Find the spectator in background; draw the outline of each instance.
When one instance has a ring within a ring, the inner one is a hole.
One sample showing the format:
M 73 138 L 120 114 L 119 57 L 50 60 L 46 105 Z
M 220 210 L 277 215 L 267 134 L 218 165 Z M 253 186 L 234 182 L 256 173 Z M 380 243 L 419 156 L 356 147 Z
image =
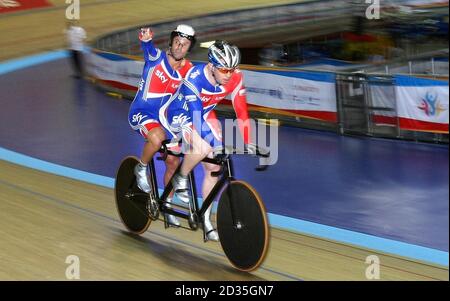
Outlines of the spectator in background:
M 75 73 L 75 78 L 80 78 L 84 75 L 83 64 L 83 53 L 84 41 L 86 38 L 86 33 L 84 29 L 78 25 L 77 21 L 67 21 L 67 27 L 65 31 L 68 45 L 68 50 L 69 48 L 71 58 Z

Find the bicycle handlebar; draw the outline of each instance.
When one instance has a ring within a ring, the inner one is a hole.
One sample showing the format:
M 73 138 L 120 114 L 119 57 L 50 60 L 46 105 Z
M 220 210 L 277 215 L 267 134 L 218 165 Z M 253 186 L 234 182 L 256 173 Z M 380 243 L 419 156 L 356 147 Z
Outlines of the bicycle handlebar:
M 244 154 L 258 156 L 256 157 L 269 158 L 270 156 L 270 152 L 264 148 L 255 145 L 255 153 L 251 152 L 248 148 L 244 148 L 244 150 L 237 149 L 230 146 L 226 146 L 220 150 L 222 152 L 214 151 L 214 157 L 212 158 L 207 157 L 202 160 L 203 162 L 210 163 L 218 165 L 222 164 L 231 154 Z M 171 140 L 164 140 L 160 149 L 158 152 L 162 155 L 158 160 L 166 160 L 168 155 L 172 155 L 178 157 L 182 157 L 185 155 L 181 152 L 177 153 L 169 149 L 167 145 L 170 144 Z M 257 171 L 263 171 L 267 169 L 269 165 L 258 165 L 256 168 Z M 182 140 L 178 141 L 178 146 L 181 146 Z

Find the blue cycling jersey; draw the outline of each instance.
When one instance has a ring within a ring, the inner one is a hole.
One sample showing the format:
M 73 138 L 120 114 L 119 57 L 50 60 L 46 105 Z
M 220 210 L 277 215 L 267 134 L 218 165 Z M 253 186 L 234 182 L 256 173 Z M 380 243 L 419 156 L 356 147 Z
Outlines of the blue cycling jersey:
M 141 45 L 143 50 L 145 63 L 142 74 L 142 76 L 137 93 L 130 107 L 128 119 L 131 127 L 146 137 L 149 131 L 161 123 L 168 123 L 164 120 L 160 120 L 165 116 L 162 112 L 167 109 L 168 104 L 176 94 L 182 82 L 183 78 L 192 66 L 190 61 L 184 60 L 182 67 L 178 70 L 173 70 L 167 58 L 167 54 L 154 46 L 152 41 L 144 42 L 142 40 Z
M 222 144 L 222 135 L 220 125 L 215 114 L 214 109 L 225 97 L 229 95 L 238 119 L 241 132 L 245 143 L 249 143 L 250 135 L 250 129 L 248 117 L 248 112 L 242 74 L 241 70 L 235 70 L 229 81 L 224 85 L 214 85 L 210 83 L 206 77 L 205 72 L 208 64 L 200 64 L 191 68 L 187 74 L 180 89 L 178 96 L 173 98 L 170 102 L 166 114 L 166 118 L 170 125 L 166 129 L 170 136 L 174 136 L 181 132 L 186 139 L 187 139 L 194 128 L 201 136 L 205 140 L 215 147 Z

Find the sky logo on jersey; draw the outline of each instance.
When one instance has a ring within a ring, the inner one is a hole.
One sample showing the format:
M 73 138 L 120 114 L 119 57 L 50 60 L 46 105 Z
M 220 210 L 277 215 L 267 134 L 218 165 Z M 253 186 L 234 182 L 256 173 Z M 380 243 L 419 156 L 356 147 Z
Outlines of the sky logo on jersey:
M 427 116 L 439 116 L 439 114 L 446 110 L 439 103 L 437 93 L 432 93 L 434 92 L 427 91 L 427 92 L 421 103 L 418 107 L 420 110 L 424 111 Z
M 142 120 L 143 118 L 147 117 L 147 115 L 143 115 L 140 113 L 136 114 L 135 113 L 132 117 L 132 121 L 133 123 L 137 123 L 139 124 Z
M 202 102 L 207 102 L 211 100 L 211 97 L 202 96 L 201 99 Z
M 155 73 L 156 75 L 162 82 L 163 83 L 167 82 L 168 79 L 167 79 L 162 71 L 158 70 L 157 69 Z
M 188 119 L 188 116 L 184 115 L 184 113 L 181 114 L 176 116 L 175 115 L 172 119 L 172 124 L 174 125 L 178 125 L 182 126 Z
M 196 70 L 196 71 L 191 73 L 190 77 L 191 79 L 195 79 L 199 74 L 200 76 L 200 70 Z

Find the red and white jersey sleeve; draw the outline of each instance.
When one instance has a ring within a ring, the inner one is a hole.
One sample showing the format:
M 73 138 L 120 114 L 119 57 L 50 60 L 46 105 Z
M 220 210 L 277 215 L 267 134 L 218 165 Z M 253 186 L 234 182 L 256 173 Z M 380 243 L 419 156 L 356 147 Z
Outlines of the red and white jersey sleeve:
M 234 110 L 236 114 L 240 131 L 246 144 L 250 143 L 251 133 L 250 123 L 249 118 L 247 104 L 247 100 L 246 96 L 245 87 L 243 83 L 243 75 L 240 70 L 236 70 L 231 79 L 224 88 L 230 93 L 230 95 Z

